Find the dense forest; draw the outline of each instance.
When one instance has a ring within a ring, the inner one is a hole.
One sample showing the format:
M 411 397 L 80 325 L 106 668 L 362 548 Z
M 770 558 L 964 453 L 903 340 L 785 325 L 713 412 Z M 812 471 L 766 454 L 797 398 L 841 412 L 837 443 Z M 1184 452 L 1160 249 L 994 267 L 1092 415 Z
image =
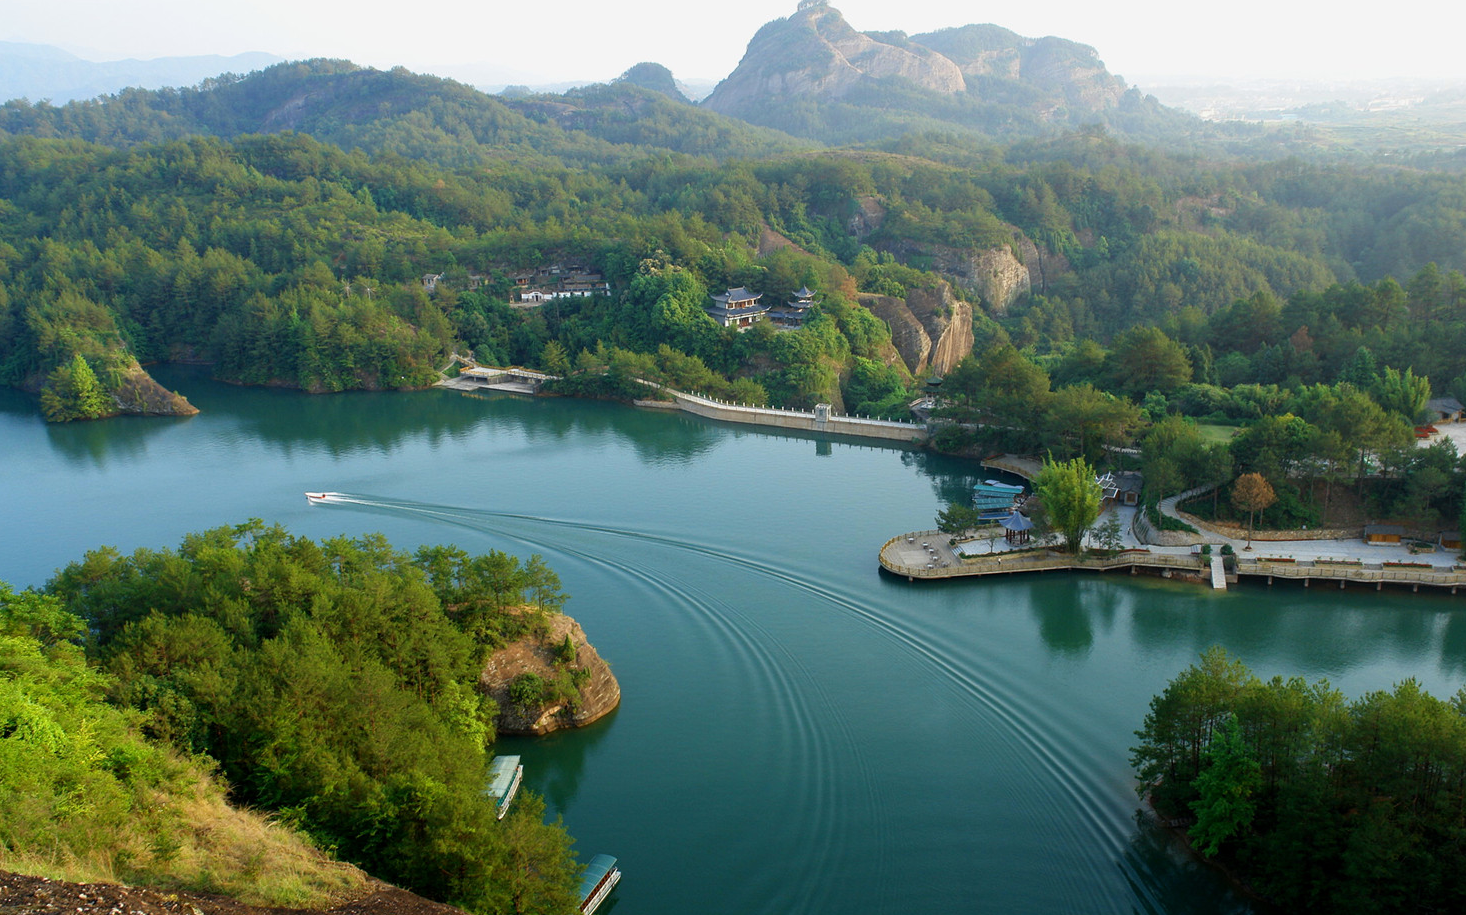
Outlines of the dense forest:
M 1466 691 L 1442 701 L 1423 692 L 1412 679 L 1349 701 L 1327 683 L 1277 677 L 1264 683 L 1220 649 L 1211 649 L 1153 699 L 1132 758 L 1143 787 L 1162 817 L 1189 822 L 1188 837 L 1203 855 L 1220 860 L 1284 910 L 1329 913 L 1455 912 L 1464 893 L 1463 801 L 1466 797 Z
M 573 912 L 578 868 L 561 824 L 544 822 L 544 801 L 525 791 L 502 822 L 483 790 L 494 741 L 495 704 L 477 686 L 488 653 L 540 625 L 565 601 L 556 576 L 537 556 L 524 563 L 498 552 L 473 557 L 453 547 L 425 547 L 410 555 L 395 550 L 379 536 L 314 542 L 253 522 L 189 535 L 176 550 L 94 551 L 59 572 L 41 593 L 0 590 L 0 686 L 7 700 L 0 724 L 0 839 L 9 859 L 84 879 L 135 879 L 264 898 L 268 904 L 304 905 L 361 885 L 362 877 L 315 852 L 315 870 L 287 880 L 300 848 L 329 849 L 373 875 L 418 892 L 480 913 Z M 231 805 L 269 813 L 283 830 L 269 840 L 228 825 L 240 815 L 224 805 L 225 790 Z

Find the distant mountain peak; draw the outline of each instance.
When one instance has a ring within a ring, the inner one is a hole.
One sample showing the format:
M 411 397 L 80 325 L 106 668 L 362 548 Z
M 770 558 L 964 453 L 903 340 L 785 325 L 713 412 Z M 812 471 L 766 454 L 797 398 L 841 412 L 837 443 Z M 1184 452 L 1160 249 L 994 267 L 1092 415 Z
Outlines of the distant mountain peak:
M 931 49 L 906 41 L 900 33 L 865 34 L 851 27 L 838 10 L 822 0 L 802 0 L 793 16 L 768 23 L 751 40 L 740 64 L 715 90 L 704 104 L 717 112 L 737 115 L 767 100 L 806 97 L 836 100 L 865 82 L 897 77 L 923 89 L 947 95 L 965 90 L 963 75 L 957 65 Z
M 1038 134 L 1098 121 L 1142 126 L 1175 118 L 1128 88 L 1123 80 L 1109 72 L 1093 47 L 1058 37 L 1027 38 L 994 24 L 966 25 L 918 35 L 897 31 L 857 31 L 827 0 L 802 0 L 793 15 L 766 23 L 754 36 L 738 66 L 702 104 L 719 113 L 833 143 L 874 139 L 897 131 L 960 128 L 992 136 Z
M 652 62 L 643 62 L 634 65 L 618 77 L 612 82 L 629 84 L 660 93 L 680 102 L 690 102 L 690 98 L 669 70 L 663 65 Z

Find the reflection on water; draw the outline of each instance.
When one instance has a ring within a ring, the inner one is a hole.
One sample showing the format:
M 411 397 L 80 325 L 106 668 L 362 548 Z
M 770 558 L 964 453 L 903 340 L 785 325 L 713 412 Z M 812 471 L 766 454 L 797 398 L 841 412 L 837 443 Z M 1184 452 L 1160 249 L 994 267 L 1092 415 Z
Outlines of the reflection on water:
M 1197 899 L 1196 913 L 1206 912 L 1210 915 L 1240 915 L 1254 911 L 1252 907 L 1240 898 L 1212 894 L 1218 876 L 1210 867 L 1191 856 L 1176 837 L 1155 822 L 1154 818 L 1138 811 L 1135 817 L 1136 830 L 1125 852 L 1122 867 L 1129 876 L 1138 901 L 1135 911 L 1158 914 L 1174 911 L 1169 901 L 1178 898 Z
M 588 726 L 572 732 L 558 731 L 542 737 L 500 737 L 493 750 L 498 755 L 520 755 L 525 769 L 525 784 L 545 797 L 551 810 L 566 810 L 577 798 L 588 759 L 594 755 L 593 751 L 610 733 L 619 709 Z
M 995 479 L 1002 482 L 1029 486 L 1029 481 L 1008 472 L 983 467 L 979 462 L 926 451 L 910 451 L 902 454 L 902 463 L 931 480 L 933 489 L 942 508 L 949 504 L 972 505 L 973 487 L 984 480 Z

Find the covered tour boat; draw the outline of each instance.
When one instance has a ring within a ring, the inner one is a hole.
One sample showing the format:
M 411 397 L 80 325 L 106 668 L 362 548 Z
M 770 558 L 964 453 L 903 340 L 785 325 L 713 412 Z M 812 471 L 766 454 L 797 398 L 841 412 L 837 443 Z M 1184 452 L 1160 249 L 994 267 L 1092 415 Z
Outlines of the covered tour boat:
M 592 858 L 585 869 L 581 883 L 581 900 L 579 911 L 585 915 L 591 915 L 619 881 L 621 875 L 617 865 L 617 858 L 608 855 L 600 854 Z
M 520 763 L 521 757 L 517 755 L 508 755 L 495 757 L 490 769 L 488 786 L 484 792 L 495 801 L 497 818 L 503 819 L 520 787 L 523 775 L 523 767 Z

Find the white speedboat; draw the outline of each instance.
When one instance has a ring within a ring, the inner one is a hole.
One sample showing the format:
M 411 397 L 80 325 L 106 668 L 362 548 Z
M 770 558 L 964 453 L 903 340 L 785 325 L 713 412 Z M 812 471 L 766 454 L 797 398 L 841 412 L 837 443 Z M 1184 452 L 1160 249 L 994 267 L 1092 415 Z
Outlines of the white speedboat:
M 308 492 L 305 493 L 309 503 L 314 504 L 326 502 L 331 493 L 323 492 Z

